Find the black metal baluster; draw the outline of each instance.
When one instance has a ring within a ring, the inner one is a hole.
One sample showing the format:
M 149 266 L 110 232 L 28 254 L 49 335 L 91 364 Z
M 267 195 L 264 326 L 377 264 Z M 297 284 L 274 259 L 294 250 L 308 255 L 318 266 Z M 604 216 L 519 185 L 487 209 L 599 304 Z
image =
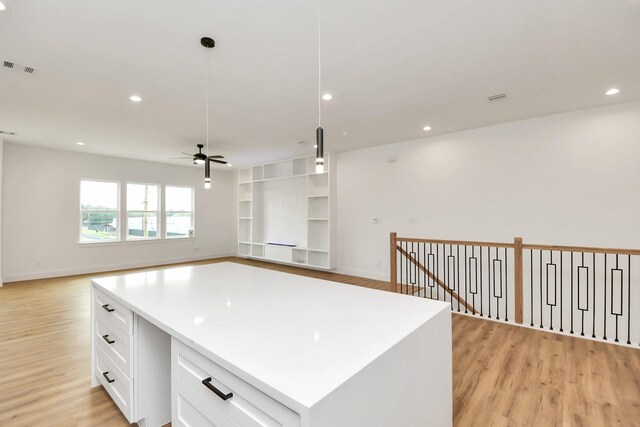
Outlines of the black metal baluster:
M 582 317 L 581 322 L 581 336 L 584 336 L 584 317 L 585 311 L 587 311 L 589 306 L 588 301 L 589 288 L 588 283 L 589 276 L 588 273 L 588 267 L 585 267 L 584 262 L 584 252 L 581 253 L 582 258 L 581 267 L 578 267 L 578 308 L 581 312 Z M 586 279 L 587 280 L 585 294 L 586 292 L 587 301 L 586 308 L 580 308 L 580 276 L 579 272 L 580 268 L 587 268 Z
M 468 293 L 469 281 L 467 264 L 469 262 L 467 254 L 467 246 L 466 244 L 464 248 L 465 268 L 465 297 L 464 299 L 466 304 L 465 305 L 465 314 L 469 313 L 468 312 Z
M 603 339 L 607 341 L 607 326 L 606 328 L 607 314 L 606 312 L 607 306 L 606 302 L 607 298 L 607 254 L 605 253 L 603 254 L 604 260 L 604 267 L 603 272 L 604 277 L 603 284 L 603 294 L 604 301 L 603 299 L 604 304 L 603 309 L 603 322 L 604 326 L 603 331 Z M 613 285 L 613 279 L 610 284 Z M 612 301 L 613 299 L 613 292 L 612 294 Z
M 540 250 L 540 275 L 539 279 L 540 301 L 540 328 L 543 328 L 543 302 L 542 277 L 543 277 L 542 273 L 543 255 L 542 250 Z
M 436 244 L 436 277 L 439 281 L 440 278 L 439 273 L 439 244 Z M 437 286 L 436 289 L 436 299 L 439 300 L 439 290 L 440 286 Z
M 574 252 L 572 251 L 570 252 L 571 256 L 571 260 L 570 264 L 571 270 L 571 297 L 570 306 L 571 304 L 570 313 L 570 318 L 571 316 L 570 325 L 571 325 L 570 329 L 570 333 L 573 334 L 574 332 Z
M 553 249 L 550 252 L 550 262 L 546 266 L 546 302 L 549 307 L 550 315 L 550 330 L 553 330 L 553 308 L 556 302 L 556 280 L 555 265 L 553 262 Z M 554 265 L 554 304 L 549 304 L 549 294 L 550 296 L 549 287 L 549 266 Z
M 563 332 L 563 251 L 560 251 L 560 332 Z
M 593 313 L 592 334 L 592 338 L 596 338 L 595 332 L 596 320 L 596 302 L 595 298 L 596 292 L 596 255 L 597 254 L 593 253 Z
M 488 284 L 488 317 L 490 320 L 491 316 L 491 296 L 492 294 L 491 289 L 492 285 L 491 278 L 491 254 L 490 247 L 487 247 L 487 262 Z
M 404 252 L 401 252 L 400 265 L 400 288 L 401 294 L 404 293 L 403 288 L 403 271 L 404 259 L 404 255 L 401 254 Z M 404 242 L 400 241 L 400 247 L 403 248 L 403 243 Z
M 504 276 L 505 280 L 504 287 L 505 296 L 504 300 L 505 316 L 505 322 L 508 322 L 508 254 L 506 246 L 504 249 L 504 257 L 505 261 Z
M 631 255 L 630 253 L 628 256 L 628 309 L 627 313 L 628 321 L 628 337 L 627 344 L 630 345 L 631 343 L 630 337 L 631 335 L 630 327 L 631 323 L 631 304 L 630 302 L 631 296 Z
M 530 326 L 533 327 L 534 325 L 534 320 L 533 315 L 534 317 L 533 296 L 534 277 L 533 274 L 534 264 L 533 249 L 530 249 L 530 304 Z
M 459 264 L 460 252 L 460 245 L 456 245 L 457 248 L 456 253 L 456 279 L 455 277 L 457 284 L 457 296 L 458 294 L 457 303 L 457 311 L 460 312 L 460 293 L 461 295 L 460 286 L 460 268 Z
M 499 261 L 499 254 L 498 252 L 499 250 L 497 246 L 495 249 L 495 259 L 493 260 L 494 292 L 494 296 L 496 299 L 496 319 L 500 321 L 499 312 L 500 305 L 500 301 L 502 294 L 502 270 L 501 265 L 498 270 L 500 281 L 499 279 L 500 289 L 500 295 L 496 294 L 496 284 L 497 278 L 496 271 L 495 267 L 496 261 Z

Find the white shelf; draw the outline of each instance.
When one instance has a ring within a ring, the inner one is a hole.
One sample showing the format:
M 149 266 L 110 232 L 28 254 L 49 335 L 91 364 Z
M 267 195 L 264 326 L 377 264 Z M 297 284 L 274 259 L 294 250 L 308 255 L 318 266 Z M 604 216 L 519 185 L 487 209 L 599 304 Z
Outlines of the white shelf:
M 240 181 L 238 185 L 238 219 L 239 255 L 248 257 L 301 266 L 325 269 L 335 268 L 335 190 L 335 171 L 329 168 L 330 153 L 325 156 L 325 173 L 315 174 L 315 158 L 311 156 L 253 166 L 239 171 L 239 178 L 250 178 L 250 182 Z M 266 242 L 277 242 L 290 243 L 296 246 L 271 245 Z

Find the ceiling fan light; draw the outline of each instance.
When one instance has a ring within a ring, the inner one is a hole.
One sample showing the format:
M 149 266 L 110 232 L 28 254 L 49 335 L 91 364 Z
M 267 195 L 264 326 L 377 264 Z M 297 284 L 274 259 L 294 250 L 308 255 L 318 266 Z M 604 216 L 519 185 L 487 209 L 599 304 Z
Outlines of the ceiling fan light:
M 198 158 L 197 157 L 194 161 L 194 164 L 199 164 L 197 165 L 205 164 L 205 160 Z

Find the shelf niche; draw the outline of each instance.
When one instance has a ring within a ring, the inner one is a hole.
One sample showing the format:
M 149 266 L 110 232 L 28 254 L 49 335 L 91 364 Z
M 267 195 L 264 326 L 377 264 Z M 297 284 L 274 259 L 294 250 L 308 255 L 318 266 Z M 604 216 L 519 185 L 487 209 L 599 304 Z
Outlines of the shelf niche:
M 238 170 L 238 252 L 240 256 L 250 257 L 277 262 L 323 269 L 335 268 L 335 200 L 335 180 L 335 171 L 328 169 L 330 154 L 325 155 L 325 173 L 315 174 L 315 158 L 311 156 L 253 166 Z M 250 178 L 248 182 L 242 180 Z

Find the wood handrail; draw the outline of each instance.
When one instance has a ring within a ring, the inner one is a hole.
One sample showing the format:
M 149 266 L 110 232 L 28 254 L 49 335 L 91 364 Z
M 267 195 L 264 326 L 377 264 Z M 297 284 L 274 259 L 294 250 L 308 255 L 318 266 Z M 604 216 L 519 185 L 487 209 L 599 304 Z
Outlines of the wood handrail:
M 433 280 L 439 286 L 447 293 L 453 298 L 455 298 L 459 303 L 464 305 L 466 309 L 470 311 L 474 314 L 476 314 L 475 309 L 471 306 L 462 298 L 456 293 L 449 289 L 447 285 L 440 280 L 416 259 L 410 256 L 410 254 L 400 246 L 396 246 L 396 249 L 412 263 Z
M 407 242 L 424 243 L 447 244 L 455 245 L 472 246 L 492 247 L 505 248 L 513 248 L 515 244 L 511 243 L 490 242 L 470 241 L 446 240 L 430 239 L 416 238 L 396 237 L 396 242 Z
M 566 252 L 583 252 L 594 253 L 609 254 L 632 255 L 640 255 L 640 249 L 628 249 L 606 248 L 591 247 L 569 246 L 551 245 L 529 244 L 523 244 L 523 249 L 540 250 L 565 251 Z

